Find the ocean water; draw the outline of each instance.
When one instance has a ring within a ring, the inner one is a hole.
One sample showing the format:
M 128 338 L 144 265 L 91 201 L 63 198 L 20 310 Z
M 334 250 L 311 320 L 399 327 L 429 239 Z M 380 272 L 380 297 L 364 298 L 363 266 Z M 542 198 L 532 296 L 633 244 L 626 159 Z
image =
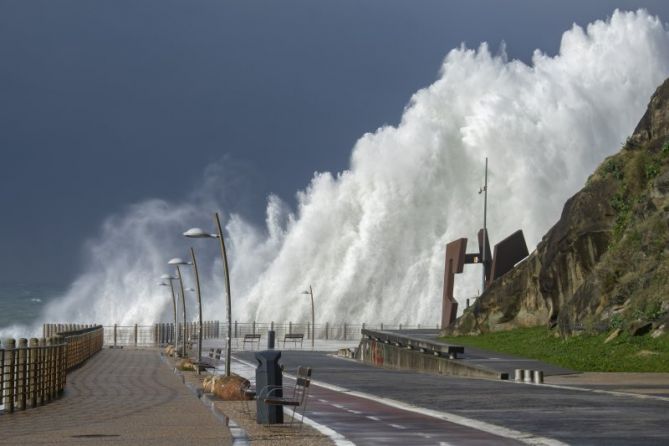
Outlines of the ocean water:
M 0 332 L 13 332 L 8 327 L 30 327 L 41 323 L 42 313 L 45 306 L 47 304 L 63 294 L 65 290 L 64 286 L 49 284 L 37 284 L 21 282 L 0 282 Z M 26 333 L 20 333 L 21 336 L 32 336 L 40 334 L 38 333 Z

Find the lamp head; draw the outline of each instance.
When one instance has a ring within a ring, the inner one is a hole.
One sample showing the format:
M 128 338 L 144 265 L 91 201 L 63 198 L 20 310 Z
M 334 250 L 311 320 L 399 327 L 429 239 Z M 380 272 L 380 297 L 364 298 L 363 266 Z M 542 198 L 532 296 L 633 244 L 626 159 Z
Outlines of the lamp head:
M 171 265 L 189 265 L 192 263 L 188 262 L 187 262 L 182 259 L 178 257 L 175 257 L 168 261 L 168 264 Z
M 164 282 L 158 282 L 157 285 L 160 286 L 168 286 L 170 285 Z
M 193 227 L 195 228 L 191 228 L 183 233 L 184 236 L 191 238 L 218 238 L 218 234 L 211 234 L 206 232 L 202 229 L 197 227 Z
M 164 274 L 160 276 L 160 279 L 165 280 L 176 280 L 177 278 L 168 274 Z

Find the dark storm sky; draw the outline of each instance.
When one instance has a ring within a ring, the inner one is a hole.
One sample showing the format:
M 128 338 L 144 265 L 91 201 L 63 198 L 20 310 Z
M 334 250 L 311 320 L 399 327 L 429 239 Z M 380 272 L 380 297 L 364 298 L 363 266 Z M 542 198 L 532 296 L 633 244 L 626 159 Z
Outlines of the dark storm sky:
M 293 204 L 295 191 L 306 186 L 314 171 L 339 171 L 346 168 L 353 143 L 363 134 L 385 124 L 396 124 L 411 94 L 434 81 L 446 53 L 463 42 L 471 48 L 486 40 L 494 51 L 505 40 L 509 57 L 529 61 L 535 47 L 553 55 L 557 51 L 561 34 L 575 22 L 582 25 L 611 14 L 614 8 L 631 9 L 643 7 L 669 21 L 669 1 L 499 1 L 285 0 L 281 1 L 125 0 L 0 0 L 0 282 L 18 281 L 68 283 L 79 271 L 82 242 L 96 235 L 105 216 L 122 211 L 129 204 L 149 198 L 181 199 L 198 183 L 206 166 L 223 158 L 248 179 L 246 185 L 227 206 L 256 222 L 263 218 L 265 197 L 272 192 Z

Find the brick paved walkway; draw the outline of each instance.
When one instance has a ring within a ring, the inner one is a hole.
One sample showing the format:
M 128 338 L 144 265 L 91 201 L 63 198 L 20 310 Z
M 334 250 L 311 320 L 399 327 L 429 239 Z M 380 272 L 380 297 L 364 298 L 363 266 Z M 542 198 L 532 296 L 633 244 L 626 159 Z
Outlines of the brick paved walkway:
M 114 350 L 104 349 L 82 367 L 69 374 L 65 395 L 60 399 L 41 407 L 11 414 L 0 415 L 0 444 L 23 445 L 96 445 L 102 443 L 116 445 L 230 445 L 232 441 L 229 429 L 202 404 L 160 358 L 157 350 Z

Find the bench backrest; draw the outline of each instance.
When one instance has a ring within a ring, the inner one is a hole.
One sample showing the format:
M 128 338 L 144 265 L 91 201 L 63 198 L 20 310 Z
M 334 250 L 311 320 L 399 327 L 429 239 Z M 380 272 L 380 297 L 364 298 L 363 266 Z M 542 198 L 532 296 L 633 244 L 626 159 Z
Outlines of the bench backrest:
M 244 336 L 244 340 L 253 339 L 260 339 L 261 337 L 261 335 L 259 334 L 245 334 Z
M 304 337 L 304 334 L 286 334 L 285 337 L 287 339 L 300 339 Z
M 312 369 L 309 367 L 300 366 L 297 371 L 296 384 L 298 386 L 305 387 L 309 387 Z

